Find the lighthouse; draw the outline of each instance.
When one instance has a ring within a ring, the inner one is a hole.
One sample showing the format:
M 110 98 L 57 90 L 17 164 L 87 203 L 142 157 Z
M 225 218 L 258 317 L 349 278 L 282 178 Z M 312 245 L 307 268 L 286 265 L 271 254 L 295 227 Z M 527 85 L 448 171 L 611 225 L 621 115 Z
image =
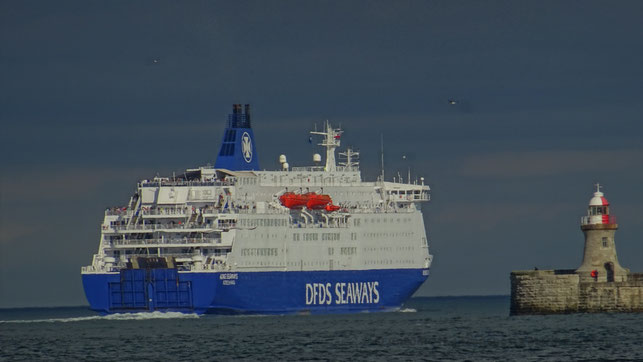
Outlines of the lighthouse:
M 627 281 L 627 277 L 629 270 L 620 266 L 617 257 L 614 234 L 618 227 L 615 218 L 610 215 L 610 209 L 608 201 L 600 190 L 601 186 L 596 183 L 596 190 L 589 202 L 587 215 L 581 218 L 581 229 L 584 233 L 585 239 L 584 252 L 582 264 L 576 271 L 580 278 L 580 282 L 620 282 Z
M 510 276 L 511 284 L 511 307 L 510 311 L 512 315 L 529 314 L 598 313 L 612 312 L 643 313 L 643 273 L 630 273 L 629 269 L 623 268 L 617 258 L 614 235 L 618 227 L 616 220 L 610 213 L 610 205 L 601 189 L 600 185 L 596 183 L 596 190 L 589 202 L 587 214 L 581 218 L 581 228 L 585 237 L 584 251 L 582 264 L 575 270 L 571 269 L 544 270 L 540 269 L 512 271 Z

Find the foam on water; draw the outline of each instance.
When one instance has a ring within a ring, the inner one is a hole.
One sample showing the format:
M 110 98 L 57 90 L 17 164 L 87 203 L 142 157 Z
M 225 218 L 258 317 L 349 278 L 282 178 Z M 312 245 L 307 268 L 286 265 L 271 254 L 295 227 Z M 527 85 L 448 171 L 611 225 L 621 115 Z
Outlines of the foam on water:
M 416 309 L 412 308 L 405 308 L 401 309 L 397 312 L 404 313 L 416 313 L 417 311 Z
M 160 319 L 178 319 L 176 318 L 188 319 L 199 318 L 199 314 L 192 314 L 177 312 L 164 312 L 154 311 L 156 312 L 134 313 L 116 314 L 108 315 L 102 318 L 110 320 L 137 320 Z
M 164 312 L 154 311 L 156 312 L 124 313 L 114 314 L 103 316 L 91 316 L 81 317 L 59 318 L 39 319 L 25 320 L 0 320 L 0 324 L 9 323 L 58 323 L 79 322 L 97 320 L 140 320 L 163 319 L 188 319 L 199 318 L 199 315 L 195 314 L 189 314 L 178 312 Z

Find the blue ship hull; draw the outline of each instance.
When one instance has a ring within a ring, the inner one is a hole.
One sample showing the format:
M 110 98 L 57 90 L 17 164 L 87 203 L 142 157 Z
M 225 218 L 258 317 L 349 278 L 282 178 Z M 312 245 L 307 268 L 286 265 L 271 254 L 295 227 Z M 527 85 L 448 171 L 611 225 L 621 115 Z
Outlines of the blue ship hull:
M 181 272 L 174 269 L 127 269 L 114 273 L 89 273 L 82 276 L 86 296 L 91 308 L 102 313 L 118 313 L 156 311 L 177 311 L 189 313 L 248 314 L 344 313 L 368 311 L 384 311 L 397 309 L 413 294 L 428 277 L 429 269 L 396 269 L 349 271 L 230 272 Z

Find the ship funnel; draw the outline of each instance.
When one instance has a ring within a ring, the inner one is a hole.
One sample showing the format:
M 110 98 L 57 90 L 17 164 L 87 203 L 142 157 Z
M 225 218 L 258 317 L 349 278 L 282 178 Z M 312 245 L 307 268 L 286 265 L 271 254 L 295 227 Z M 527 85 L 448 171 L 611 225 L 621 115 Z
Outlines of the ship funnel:
M 245 104 L 245 117 L 248 124 L 248 127 L 250 127 L 251 121 L 250 109 L 250 105 L 249 104 Z
M 224 134 L 220 150 L 215 163 L 215 168 L 221 168 L 233 171 L 252 170 L 259 170 L 258 158 L 256 152 L 253 131 L 251 127 L 250 116 L 250 105 L 246 103 L 244 112 L 241 104 L 233 104 L 233 113 L 228 115 L 228 122 Z

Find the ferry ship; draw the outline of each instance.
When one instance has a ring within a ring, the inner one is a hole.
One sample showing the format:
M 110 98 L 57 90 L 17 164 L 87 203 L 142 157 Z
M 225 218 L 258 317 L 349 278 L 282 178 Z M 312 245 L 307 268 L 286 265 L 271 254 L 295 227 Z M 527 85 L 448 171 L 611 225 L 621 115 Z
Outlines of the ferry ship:
M 235 104 L 229 117 L 215 165 L 188 169 L 182 175 L 140 180 L 134 194 L 124 206 L 108 208 L 105 212 L 98 249 L 90 265 L 83 267 L 81 273 L 85 294 L 91 309 L 107 314 L 154 311 L 176 311 L 190 313 L 257 314 L 337 313 L 397 310 L 427 280 L 432 259 L 429 249 L 420 204 L 430 200 L 430 189 L 423 179 L 385 181 L 383 175 L 374 181 L 363 181 L 359 168 L 359 153 L 349 149 L 339 153 L 336 162 L 335 153 L 341 142 L 343 131 L 326 121 L 323 130 L 311 132 L 311 137 L 322 137 L 319 145 L 325 148 L 326 154 L 324 165 L 320 154 L 313 154 L 313 166 L 290 168 L 285 155 L 279 155 L 280 169 L 272 171 L 260 170 L 254 138 L 249 105 Z

